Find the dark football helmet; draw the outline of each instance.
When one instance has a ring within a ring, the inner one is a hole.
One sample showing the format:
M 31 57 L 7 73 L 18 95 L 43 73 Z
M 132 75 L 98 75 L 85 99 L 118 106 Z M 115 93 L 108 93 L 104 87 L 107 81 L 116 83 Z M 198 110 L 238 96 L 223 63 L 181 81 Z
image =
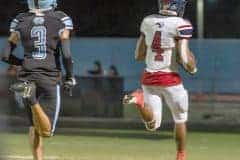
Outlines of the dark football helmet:
M 28 6 L 30 10 L 38 9 L 43 10 L 47 10 L 52 9 L 57 7 L 57 3 L 56 1 L 58 0 L 27 0 Z
M 182 17 L 183 17 L 185 9 L 187 2 L 187 0 L 158 0 L 159 7 L 160 13 L 162 10 L 166 10 L 171 12 L 175 12 L 177 16 Z

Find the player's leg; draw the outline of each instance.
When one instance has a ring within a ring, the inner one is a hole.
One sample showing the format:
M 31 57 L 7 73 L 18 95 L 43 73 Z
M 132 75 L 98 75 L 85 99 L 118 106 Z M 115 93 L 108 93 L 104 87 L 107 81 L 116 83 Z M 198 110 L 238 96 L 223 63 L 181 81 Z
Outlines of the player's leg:
M 42 137 L 48 137 L 53 136 L 53 134 L 55 130 L 56 123 L 59 115 L 60 107 L 60 86 L 53 85 L 41 83 L 38 84 L 38 89 L 39 89 L 37 94 L 40 95 L 39 103 L 42 105 L 32 107 L 32 113 L 33 119 L 34 121 L 34 116 L 36 116 L 35 120 L 38 121 L 33 125 L 39 125 L 39 126 L 38 130 L 34 129 L 35 133 L 33 139 L 33 151 L 34 155 L 38 158 L 42 158 L 43 157 L 43 153 L 42 146 L 43 146 L 42 141 Z M 35 159 L 38 160 L 40 159 Z
M 168 105 L 169 106 L 172 113 L 173 118 L 175 123 L 175 136 L 177 147 L 177 160 L 185 160 L 186 158 L 186 143 L 187 129 L 186 124 L 188 117 L 188 94 L 186 90 L 184 89 L 183 85 L 179 85 L 177 86 L 169 87 L 165 89 L 164 94 L 164 96 Z
M 151 88 L 152 87 L 149 87 L 143 86 L 143 91 L 139 90 L 136 91 L 131 94 L 124 97 L 124 99 L 125 103 L 129 104 L 134 103 L 132 104 L 136 104 L 138 110 L 146 126 L 147 130 L 154 131 L 158 128 L 159 128 L 161 124 L 162 114 L 162 103 L 161 98 L 157 95 L 152 93 Z
M 42 108 L 46 114 L 49 120 L 50 126 L 51 126 L 49 131 L 50 136 L 53 136 L 55 130 L 59 115 L 60 109 L 60 103 L 61 99 L 60 94 L 60 86 L 58 85 L 47 85 L 43 83 L 40 88 L 42 93 L 39 101 L 43 108 Z
M 40 136 L 45 137 L 50 137 L 51 135 L 51 124 L 49 119 L 47 115 L 44 111 L 42 107 L 39 103 L 37 97 L 37 87 L 35 83 L 29 82 L 20 82 L 11 86 L 11 90 L 12 90 L 19 93 L 27 102 L 29 105 L 31 109 L 32 114 L 32 118 L 33 124 L 36 130 Z
M 31 88 L 31 95 L 28 99 L 29 102 L 31 106 L 32 118 L 35 129 L 36 132 L 42 137 L 50 137 L 51 135 L 51 123 L 49 118 L 45 111 L 43 110 L 43 106 L 41 106 L 38 99 L 37 100 L 38 95 L 44 94 L 44 91 L 42 91 L 41 87 L 34 84 L 33 85 Z
M 38 103 L 36 103 L 32 105 L 31 109 L 33 117 L 33 123 L 36 130 L 40 136 L 45 137 L 50 137 L 51 135 L 51 127 L 52 129 L 50 121 L 47 115 L 43 110 L 41 105 Z
M 124 98 L 124 103 L 131 104 L 131 103 L 136 104 L 136 106 L 142 118 L 145 122 L 149 122 L 153 120 L 153 113 L 152 108 L 148 107 L 145 103 L 144 105 L 144 95 L 142 90 L 139 89 L 135 91 L 129 95 L 126 95 Z
M 28 124 L 32 127 L 29 128 L 29 140 L 32 153 L 35 160 L 42 160 L 43 158 L 43 153 L 42 138 L 38 133 L 35 128 L 33 122 L 33 117 L 30 104 L 26 100 L 25 98 L 23 101 L 23 102 L 25 106 L 25 108 L 27 112 L 30 124 Z
M 177 149 L 180 153 L 179 154 L 186 154 L 182 152 L 186 152 L 186 142 L 187 130 L 186 123 L 176 123 L 175 126 L 175 136 L 177 147 Z M 180 156 L 182 155 L 178 155 Z
M 43 147 L 42 138 L 35 129 L 36 128 L 32 126 L 31 128 L 30 126 L 29 133 L 29 140 L 33 156 L 35 160 L 43 160 Z

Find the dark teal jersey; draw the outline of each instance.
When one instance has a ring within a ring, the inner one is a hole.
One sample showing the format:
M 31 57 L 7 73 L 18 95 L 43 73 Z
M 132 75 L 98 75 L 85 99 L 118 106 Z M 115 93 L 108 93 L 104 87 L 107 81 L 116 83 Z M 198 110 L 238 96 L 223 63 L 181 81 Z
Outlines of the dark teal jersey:
M 47 11 L 40 14 L 30 13 L 32 12 L 23 13 L 19 14 L 11 23 L 10 32 L 14 32 L 18 33 L 21 39 L 21 42 L 24 49 L 24 60 L 22 68 L 22 72 L 30 73 L 35 72 L 53 75 L 61 71 L 60 58 L 59 46 L 60 42 L 60 35 L 64 29 L 73 30 L 73 24 L 71 18 L 61 11 L 57 11 L 51 10 L 52 11 Z

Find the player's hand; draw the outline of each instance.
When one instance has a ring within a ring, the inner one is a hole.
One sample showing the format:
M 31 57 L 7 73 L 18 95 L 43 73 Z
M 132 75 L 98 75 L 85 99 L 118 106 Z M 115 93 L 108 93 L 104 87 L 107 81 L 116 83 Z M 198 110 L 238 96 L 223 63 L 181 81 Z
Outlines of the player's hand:
M 195 68 L 191 71 L 189 71 L 189 74 L 193 75 L 197 73 L 198 69 L 196 68 Z
M 68 94 L 70 96 L 72 96 L 72 91 L 74 87 L 75 87 L 77 83 L 75 77 L 68 77 L 70 78 L 66 78 L 66 80 L 64 82 L 63 86 L 64 92 Z
M 191 67 L 187 65 L 182 65 L 182 67 L 187 73 L 191 75 L 195 75 L 198 71 L 198 68 L 196 67 Z
M 192 75 L 196 74 L 198 70 L 196 66 L 185 65 L 183 68 L 191 75 Z

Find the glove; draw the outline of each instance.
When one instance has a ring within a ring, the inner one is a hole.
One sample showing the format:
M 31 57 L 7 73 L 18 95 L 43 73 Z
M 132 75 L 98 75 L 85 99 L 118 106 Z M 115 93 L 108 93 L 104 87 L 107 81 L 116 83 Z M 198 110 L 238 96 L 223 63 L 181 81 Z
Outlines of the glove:
M 71 78 L 66 78 L 66 80 L 64 82 L 63 86 L 64 92 L 68 94 L 70 96 L 72 96 L 72 91 L 74 87 L 75 87 L 77 83 L 75 78 L 73 77 L 69 77 Z

